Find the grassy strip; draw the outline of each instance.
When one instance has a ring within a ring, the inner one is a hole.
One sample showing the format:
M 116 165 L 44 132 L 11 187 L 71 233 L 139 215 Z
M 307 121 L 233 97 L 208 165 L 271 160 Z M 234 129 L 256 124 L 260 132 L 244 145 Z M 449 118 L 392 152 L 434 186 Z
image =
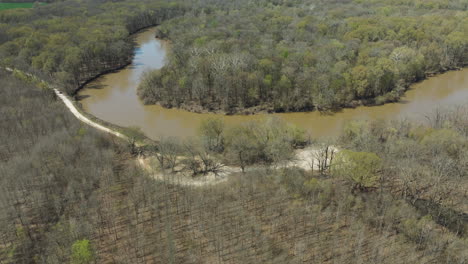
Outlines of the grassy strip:
M 29 3 L 0 3 L 0 11 L 3 10 L 13 9 L 22 8 L 33 8 L 34 4 L 35 3 L 31 2 Z M 40 5 L 45 5 L 45 3 L 40 3 Z

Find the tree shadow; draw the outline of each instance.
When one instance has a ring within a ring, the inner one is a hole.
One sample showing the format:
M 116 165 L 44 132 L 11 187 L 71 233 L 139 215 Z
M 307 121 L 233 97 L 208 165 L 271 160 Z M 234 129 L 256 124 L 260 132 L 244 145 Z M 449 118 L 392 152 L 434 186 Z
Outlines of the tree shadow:
M 86 89 L 94 89 L 98 90 L 103 89 L 107 86 L 100 81 L 93 81 L 95 82 L 91 82 L 86 85 Z
M 341 108 L 335 107 L 337 108 L 323 109 L 319 109 L 315 110 L 318 111 L 320 115 L 327 116 L 332 116 L 336 114 L 341 113 L 343 112 L 345 108 Z
M 408 100 L 399 100 L 391 103 L 402 104 L 408 104 L 412 102 Z
M 458 236 L 462 237 L 466 234 L 468 225 L 468 214 L 453 209 L 449 207 L 445 207 L 429 200 L 421 199 L 417 199 L 411 204 L 423 214 L 428 214 L 432 216 L 435 222 L 445 227 Z
M 90 95 L 76 95 L 75 97 L 77 101 L 80 101 L 85 99 L 91 97 Z

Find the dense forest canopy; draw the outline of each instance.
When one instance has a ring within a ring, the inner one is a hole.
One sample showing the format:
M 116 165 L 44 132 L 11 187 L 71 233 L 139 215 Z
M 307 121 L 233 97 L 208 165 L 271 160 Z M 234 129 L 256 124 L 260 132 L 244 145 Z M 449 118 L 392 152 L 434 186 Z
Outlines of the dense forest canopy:
M 245 108 L 254 108 L 272 111 L 305 111 L 315 109 L 330 109 L 362 103 L 381 103 L 397 100 L 410 84 L 430 74 L 465 66 L 468 61 L 468 21 L 467 2 L 459 0 L 441 1 L 258 1 L 232 1 L 211 1 L 209 6 L 163 23 L 159 35 L 170 39 L 172 44 L 168 65 L 161 69 L 148 74 L 139 88 L 139 95 L 149 104 L 158 103 L 167 107 L 180 107 L 191 110 L 204 109 L 215 111 L 238 112 Z
M 0 11 L 0 63 L 5 66 L 13 67 L 32 72 L 51 82 L 58 84 L 71 94 L 82 84 L 89 79 L 103 72 L 124 66 L 129 63 L 133 53 L 133 46 L 132 39 L 127 36 L 144 27 L 158 24 L 167 19 L 183 14 L 184 10 L 181 6 L 167 1 L 67 1 L 38 7 L 31 9 L 17 9 Z

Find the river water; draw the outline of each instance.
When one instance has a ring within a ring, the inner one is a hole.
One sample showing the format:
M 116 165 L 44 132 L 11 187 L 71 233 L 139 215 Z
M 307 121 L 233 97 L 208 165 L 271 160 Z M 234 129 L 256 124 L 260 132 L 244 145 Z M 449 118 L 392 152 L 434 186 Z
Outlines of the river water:
M 164 64 L 168 46 L 165 42 L 155 39 L 155 27 L 136 34 L 135 39 L 138 45 L 133 62 L 130 66 L 117 72 L 106 74 L 90 83 L 79 92 L 80 101 L 85 111 L 105 121 L 125 127 L 132 126 L 137 126 L 150 138 L 157 139 L 161 136 L 171 136 L 186 137 L 196 135 L 197 128 L 202 120 L 217 114 L 199 114 L 176 109 L 167 109 L 154 105 L 144 105 L 136 93 L 138 84 L 143 73 L 148 70 L 161 68 Z M 468 103 L 468 68 L 463 70 L 450 72 L 433 77 L 413 85 L 400 102 L 370 107 L 363 106 L 352 109 L 345 109 L 332 115 L 325 115 L 318 112 L 298 113 L 264 114 L 245 116 L 239 115 L 231 116 L 217 115 L 223 118 L 228 126 L 259 119 L 274 115 L 305 129 L 312 137 L 333 136 L 338 134 L 346 122 L 357 119 L 381 119 L 388 120 L 402 117 L 417 118 L 423 118 L 425 114 L 437 108 Z

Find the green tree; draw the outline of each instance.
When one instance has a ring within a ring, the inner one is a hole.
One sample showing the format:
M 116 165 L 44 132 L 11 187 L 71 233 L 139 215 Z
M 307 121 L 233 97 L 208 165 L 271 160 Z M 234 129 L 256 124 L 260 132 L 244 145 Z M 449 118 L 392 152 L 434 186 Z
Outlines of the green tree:
M 368 68 L 362 65 L 360 65 L 353 68 L 349 76 L 351 77 L 350 81 L 355 95 L 357 97 L 365 97 L 369 91 L 368 72 Z
M 72 246 L 72 250 L 71 263 L 74 264 L 87 264 L 92 262 L 94 258 L 94 254 L 89 240 L 85 239 L 81 240 L 79 240 L 75 242 Z
M 218 152 L 222 152 L 224 148 L 224 134 L 223 136 L 224 128 L 224 123 L 222 119 L 218 118 L 209 118 L 202 121 L 199 128 L 199 132 L 201 136 L 204 146 L 210 151 Z
M 468 48 L 468 37 L 466 31 L 465 33 L 457 31 L 454 31 L 447 36 L 445 40 L 445 44 L 450 53 L 453 54 L 453 59 L 456 63 L 465 61 L 465 63 L 468 57 L 467 52 Z
M 260 122 L 251 122 L 228 130 L 226 137 L 226 142 L 227 154 L 241 166 L 242 170 L 248 165 L 256 163 L 263 163 L 269 165 L 278 165 L 292 160 L 294 155 L 294 147 L 302 145 L 305 143 L 304 131 L 293 126 L 287 124 L 282 120 L 278 118 L 271 118 Z
M 365 190 L 369 188 L 375 187 L 380 177 L 379 173 L 382 166 L 382 160 L 375 153 L 363 152 L 358 152 L 347 150 L 342 150 L 337 154 L 336 161 L 334 164 L 334 173 L 339 176 L 344 178 L 352 183 L 354 189 Z
M 244 126 L 240 126 L 229 130 L 227 137 L 228 146 L 227 151 L 227 157 L 236 162 L 241 168 L 243 173 L 245 171 L 245 167 L 256 162 L 259 155 L 259 149 L 255 140 L 255 137 L 252 132 L 248 127 Z

